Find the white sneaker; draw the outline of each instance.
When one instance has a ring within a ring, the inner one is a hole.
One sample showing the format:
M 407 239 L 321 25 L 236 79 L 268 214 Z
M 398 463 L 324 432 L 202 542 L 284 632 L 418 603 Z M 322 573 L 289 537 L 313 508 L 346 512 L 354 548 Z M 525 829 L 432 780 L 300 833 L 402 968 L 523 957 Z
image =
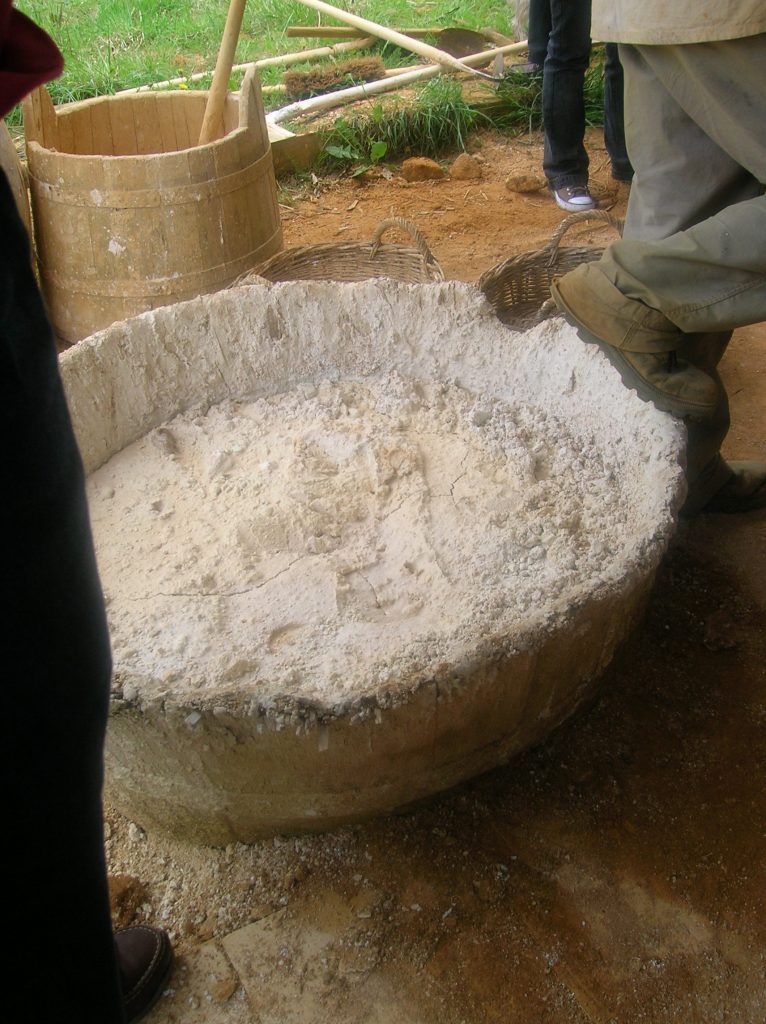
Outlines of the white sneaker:
M 586 186 L 578 185 L 564 186 L 557 189 L 552 190 L 555 201 L 559 207 L 569 212 L 579 212 L 593 209 L 596 207 L 596 203 Z

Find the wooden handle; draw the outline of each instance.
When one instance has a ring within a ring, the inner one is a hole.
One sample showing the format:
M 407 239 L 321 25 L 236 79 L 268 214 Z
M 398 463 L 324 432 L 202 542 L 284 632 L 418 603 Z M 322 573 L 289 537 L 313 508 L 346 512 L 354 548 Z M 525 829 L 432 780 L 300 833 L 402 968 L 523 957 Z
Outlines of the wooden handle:
M 431 62 L 457 70 L 485 77 L 490 77 L 439 49 L 414 39 L 408 36 L 357 16 L 319 0 L 298 0 L 304 5 L 323 13 L 327 14 L 405 49 L 418 54 Z
M 364 30 L 350 27 L 321 25 L 315 26 L 296 25 L 288 27 L 285 33 L 287 37 L 323 38 L 356 38 L 366 34 Z M 437 35 L 442 30 L 439 26 L 430 28 L 398 28 L 394 30 L 411 37 L 418 38 Z
M 414 223 L 404 218 L 394 216 L 383 220 L 376 229 L 371 239 L 371 257 L 375 256 L 382 241 L 383 234 L 391 228 L 396 227 L 408 233 L 415 242 L 419 251 L 426 263 L 436 264 L 436 260 L 431 251 L 425 238 Z
M 231 0 L 204 116 L 198 144 L 203 145 L 222 137 L 224 133 L 223 112 L 238 39 L 243 18 L 246 0 Z
M 558 249 L 565 233 L 571 228 L 579 224 L 590 221 L 602 221 L 615 229 L 621 236 L 623 227 L 623 221 L 611 215 L 608 211 L 593 209 L 573 214 L 561 221 L 553 233 L 545 248 L 550 251 L 549 266 L 553 263 Z

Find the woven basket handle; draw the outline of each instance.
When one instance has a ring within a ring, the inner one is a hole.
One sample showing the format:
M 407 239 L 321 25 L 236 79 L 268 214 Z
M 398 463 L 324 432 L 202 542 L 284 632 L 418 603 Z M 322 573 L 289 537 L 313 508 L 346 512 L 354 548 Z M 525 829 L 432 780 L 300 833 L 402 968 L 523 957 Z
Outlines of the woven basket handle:
M 596 210 L 587 210 L 582 212 L 573 214 L 562 221 L 554 232 L 545 248 L 550 253 L 548 263 L 549 267 L 553 264 L 558 249 L 563 237 L 569 229 L 583 222 L 598 220 L 605 222 L 612 227 L 621 235 L 624 221 L 611 215 L 608 211 Z
M 439 266 L 424 237 L 416 226 L 410 221 L 400 217 L 392 217 L 383 220 L 378 226 L 373 234 L 371 245 L 371 257 L 375 256 L 381 243 L 383 234 L 391 227 L 398 227 L 410 235 L 427 264 Z

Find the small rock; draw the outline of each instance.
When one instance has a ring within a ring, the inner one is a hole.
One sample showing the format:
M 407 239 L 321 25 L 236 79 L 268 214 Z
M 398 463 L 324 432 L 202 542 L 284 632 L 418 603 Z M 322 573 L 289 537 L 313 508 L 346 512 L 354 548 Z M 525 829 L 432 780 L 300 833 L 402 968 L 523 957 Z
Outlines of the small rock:
M 285 889 L 289 889 L 295 886 L 299 882 L 298 871 L 296 870 L 288 870 L 283 877 L 283 886 Z
M 479 899 L 483 902 L 490 902 L 493 896 L 492 887 L 488 880 L 476 878 L 472 884 L 474 891 Z
M 299 863 L 294 870 L 293 874 L 296 882 L 301 882 L 306 880 L 310 874 L 310 870 L 306 864 Z
M 200 926 L 198 927 L 197 934 L 198 939 L 203 942 L 212 938 L 215 932 L 217 925 L 217 918 L 214 912 L 210 912 Z
M 546 183 L 542 176 L 530 174 L 512 174 L 506 179 L 505 186 L 509 191 L 517 193 L 530 193 L 538 191 L 545 187 Z
M 461 153 L 452 164 L 449 170 L 450 177 L 460 180 L 475 180 L 482 178 L 482 169 L 475 157 L 471 156 L 467 153 Z
M 156 448 L 165 454 L 171 457 L 177 456 L 179 452 L 179 447 L 177 439 L 174 433 L 168 427 L 158 427 L 150 436 L 151 441 Z
M 144 830 L 135 823 L 131 822 L 128 827 L 128 837 L 131 842 L 142 842 L 146 840 L 146 834 Z
M 109 899 L 113 916 L 118 927 L 127 927 L 133 922 L 139 909 L 147 899 L 147 892 L 143 883 L 131 875 L 120 874 L 109 876 L 108 881 Z
M 210 994 L 214 1001 L 221 1003 L 227 1002 L 235 992 L 238 986 L 238 982 L 236 977 L 230 976 L 230 977 L 218 980 L 210 985 Z
M 445 177 L 445 173 L 441 166 L 435 161 L 431 159 L 423 157 L 413 157 L 404 161 L 402 165 L 402 175 L 407 182 L 441 179 Z

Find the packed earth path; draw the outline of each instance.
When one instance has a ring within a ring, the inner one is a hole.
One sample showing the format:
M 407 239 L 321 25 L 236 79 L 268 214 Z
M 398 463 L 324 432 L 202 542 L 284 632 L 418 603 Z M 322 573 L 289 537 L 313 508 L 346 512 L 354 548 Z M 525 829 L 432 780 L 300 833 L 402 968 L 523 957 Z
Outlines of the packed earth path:
M 155 1024 L 436 1024 L 658 1024 L 726 1021 L 761 1024 L 766 1011 L 766 543 L 766 512 L 743 516 L 703 515 L 680 524 L 641 627 L 608 671 L 598 700 L 559 729 L 545 744 L 503 767 L 403 815 L 323 835 L 279 838 L 221 849 L 194 847 L 153 834 L 107 808 L 107 844 L 115 924 L 149 922 L 171 930 L 178 960 L 168 989 L 148 1019 Z M 514 193 L 504 187 L 508 175 L 539 174 L 543 146 L 538 135 L 509 138 L 490 132 L 472 136 L 467 147 L 480 163 L 481 179 L 406 183 L 397 173 L 365 180 L 319 177 L 281 186 L 280 201 L 286 245 L 369 240 L 378 223 L 392 214 L 408 218 L 422 231 L 447 277 L 471 282 L 508 255 L 542 248 L 564 215 L 544 192 Z M 724 450 L 730 458 L 766 458 L 766 325 L 738 330 L 720 369 L 731 397 L 733 426 Z M 612 183 L 602 137 L 588 132 L 593 192 L 617 216 L 624 214 L 628 186 Z M 609 227 L 578 227 L 574 244 L 606 245 Z

